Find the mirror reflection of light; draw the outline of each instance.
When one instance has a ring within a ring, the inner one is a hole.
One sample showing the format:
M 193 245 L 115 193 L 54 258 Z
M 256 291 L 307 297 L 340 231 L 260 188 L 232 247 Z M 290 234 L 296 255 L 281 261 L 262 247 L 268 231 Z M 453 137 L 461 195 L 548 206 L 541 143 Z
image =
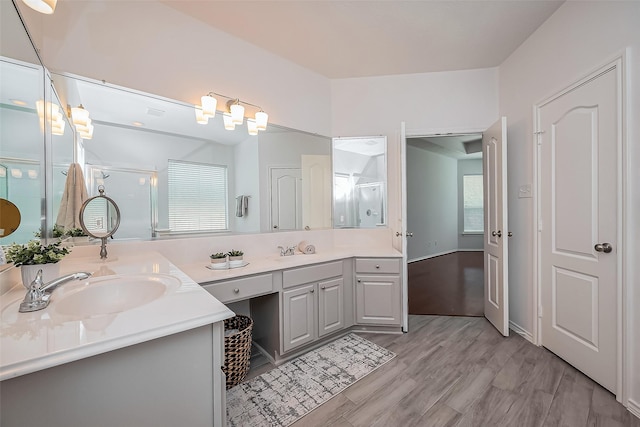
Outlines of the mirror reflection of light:
M 6 176 L 6 169 L 4 167 L 0 167 L 0 178 L 5 178 Z
M 96 180 L 96 184 L 99 185 L 104 185 L 104 179 L 100 178 L 99 178 L 97 179 Z
M 160 265 L 158 263 L 154 263 L 152 267 L 153 274 L 154 273 L 159 274 L 160 272 Z
M 22 170 L 13 168 L 11 170 L 11 175 L 12 177 L 17 179 L 21 179 L 23 175 Z
M 20 106 L 26 106 L 27 104 L 27 102 L 21 100 L 15 99 L 11 99 L 10 101 L 14 104 Z
M 38 176 L 38 172 L 35 170 L 30 169 L 29 171 L 28 169 L 28 177 L 31 179 L 36 179 Z
M 146 181 L 147 180 L 143 177 L 139 178 L 139 184 L 141 185 L 145 185 Z

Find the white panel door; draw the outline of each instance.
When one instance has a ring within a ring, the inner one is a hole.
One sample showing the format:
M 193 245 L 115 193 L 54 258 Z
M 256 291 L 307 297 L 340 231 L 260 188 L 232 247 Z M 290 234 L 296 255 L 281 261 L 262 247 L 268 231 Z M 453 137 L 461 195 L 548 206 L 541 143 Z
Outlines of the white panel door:
M 320 337 L 339 330 L 344 327 L 344 314 L 343 285 L 343 278 L 339 278 L 318 283 L 318 336 Z
M 310 285 L 301 286 L 294 289 L 284 291 L 282 294 L 283 310 L 282 308 L 283 320 L 283 351 L 286 352 L 294 348 L 310 342 L 316 338 L 315 331 L 315 284 L 308 284 Z
M 271 168 L 271 212 L 272 228 L 275 230 L 296 230 L 302 228 L 301 201 L 301 170 L 297 168 Z
M 486 318 L 505 336 L 509 336 L 508 281 L 508 249 L 507 186 L 506 178 L 507 160 L 507 117 L 503 117 L 483 133 L 484 193 L 484 312 Z
M 540 211 L 542 222 L 540 241 L 541 262 L 540 271 L 542 309 L 541 332 L 542 344 L 611 391 L 616 393 L 617 345 L 616 335 L 617 303 L 617 208 L 618 204 L 617 171 L 617 142 L 619 137 L 617 89 L 618 85 L 617 70 L 613 68 L 540 106 L 538 112 L 540 139 Z
M 311 229 L 328 228 L 332 227 L 331 215 L 332 209 L 331 186 L 331 160 L 329 155 L 301 155 L 302 181 L 302 225 L 306 230 L 307 226 Z

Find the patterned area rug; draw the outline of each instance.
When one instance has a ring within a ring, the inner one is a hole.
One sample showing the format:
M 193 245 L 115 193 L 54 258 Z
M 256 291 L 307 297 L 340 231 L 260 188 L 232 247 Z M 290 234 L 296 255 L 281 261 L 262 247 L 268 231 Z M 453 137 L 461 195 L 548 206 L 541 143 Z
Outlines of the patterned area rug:
M 354 334 L 349 334 L 288 362 L 245 383 L 240 384 L 227 391 L 227 417 L 229 426 L 288 426 L 351 385 L 395 357 L 394 353 Z

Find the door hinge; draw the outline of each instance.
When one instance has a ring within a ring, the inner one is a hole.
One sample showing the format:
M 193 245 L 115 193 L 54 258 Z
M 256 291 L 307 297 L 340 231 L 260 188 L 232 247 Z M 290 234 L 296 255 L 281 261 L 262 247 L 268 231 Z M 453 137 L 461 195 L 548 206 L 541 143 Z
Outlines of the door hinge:
M 538 318 L 542 318 L 543 316 L 544 311 L 542 306 L 540 306 L 542 305 L 538 306 Z

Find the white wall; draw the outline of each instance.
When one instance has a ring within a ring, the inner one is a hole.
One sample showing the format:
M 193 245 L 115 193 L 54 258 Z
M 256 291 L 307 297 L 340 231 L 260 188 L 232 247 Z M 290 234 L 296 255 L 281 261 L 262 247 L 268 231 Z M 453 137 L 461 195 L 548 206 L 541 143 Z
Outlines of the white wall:
M 629 167 L 628 186 L 628 215 L 630 227 L 625 233 L 628 246 L 626 279 L 631 288 L 627 307 L 631 310 L 631 348 L 630 397 L 635 404 L 636 412 L 640 414 L 640 310 L 640 292 L 638 285 L 640 278 L 640 226 L 640 170 L 637 166 L 640 161 L 640 120 L 640 96 L 638 74 L 640 70 L 640 2 L 570 2 L 565 3 L 526 41 L 500 66 L 500 114 L 508 116 L 509 206 L 510 230 L 515 233 L 509 244 L 510 272 L 510 296 L 511 320 L 530 333 L 533 329 L 534 314 L 531 302 L 535 290 L 533 280 L 533 199 L 517 199 L 518 186 L 532 183 L 533 122 L 532 106 L 604 64 L 629 46 L 627 81 L 627 134 L 629 150 L 625 155 Z
M 202 94 L 212 91 L 241 99 L 261 106 L 269 113 L 271 122 L 324 135 L 331 135 L 330 113 L 330 85 L 328 79 L 181 13 L 159 2 L 121 1 L 88 2 L 82 1 L 60 1 L 54 14 L 44 16 L 19 3 L 20 9 L 41 53 L 45 66 L 52 70 L 68 72 L 198 105 Z
M 234 153 L 235 161 L 235 193 L 231 194 L 231 198 L 241 195 L 250 196 L 248 203 L 247 213 L 242 217 L 235 217 L 235 205 L 231 205 L 229 210 L 230 220 L 235 222 L 235 227 L 231 228 L 237 232 L 259 232 L 260 228 L 260 205 L 261 201 L 259 183 L 258 137 L 249 137 L 244 141 L 235 145 Z
M 497 68 L 473 70 L 331 80 L 331 108 L 333 136 L 361 136 L 384 135 L 388 136 L 388 151 L 389 225 L 393 232 L 402 231 L 400 222 L 401 206 L 400 181 L 400 145 L 399 141 L 400 123 L 405 120 L 408 135 L 417 136 L 439 131 L 484 130 L 498 119 L 498 75 Z
M 483 234 L 463 234 L 464 230 L 464 202 L 463 179 L 464 175 L 483 175 L 483 170 L 482 159 L 470 159 L 466 160 L 458 160 L 457 164 L 458 172 L 458 208 L 458 250 L 483 250 L 484 247 Z
M 458 193 L 457 159 L 441 155 L 410 145 L 407 148 L 407 199 L 408 203 L 407 220 L 407 231 L 413 233 L 413 237 L 407 238 L 407 255 L 409 261 L 421 260 L 433 255 L 457 250 L 458 244 Z

